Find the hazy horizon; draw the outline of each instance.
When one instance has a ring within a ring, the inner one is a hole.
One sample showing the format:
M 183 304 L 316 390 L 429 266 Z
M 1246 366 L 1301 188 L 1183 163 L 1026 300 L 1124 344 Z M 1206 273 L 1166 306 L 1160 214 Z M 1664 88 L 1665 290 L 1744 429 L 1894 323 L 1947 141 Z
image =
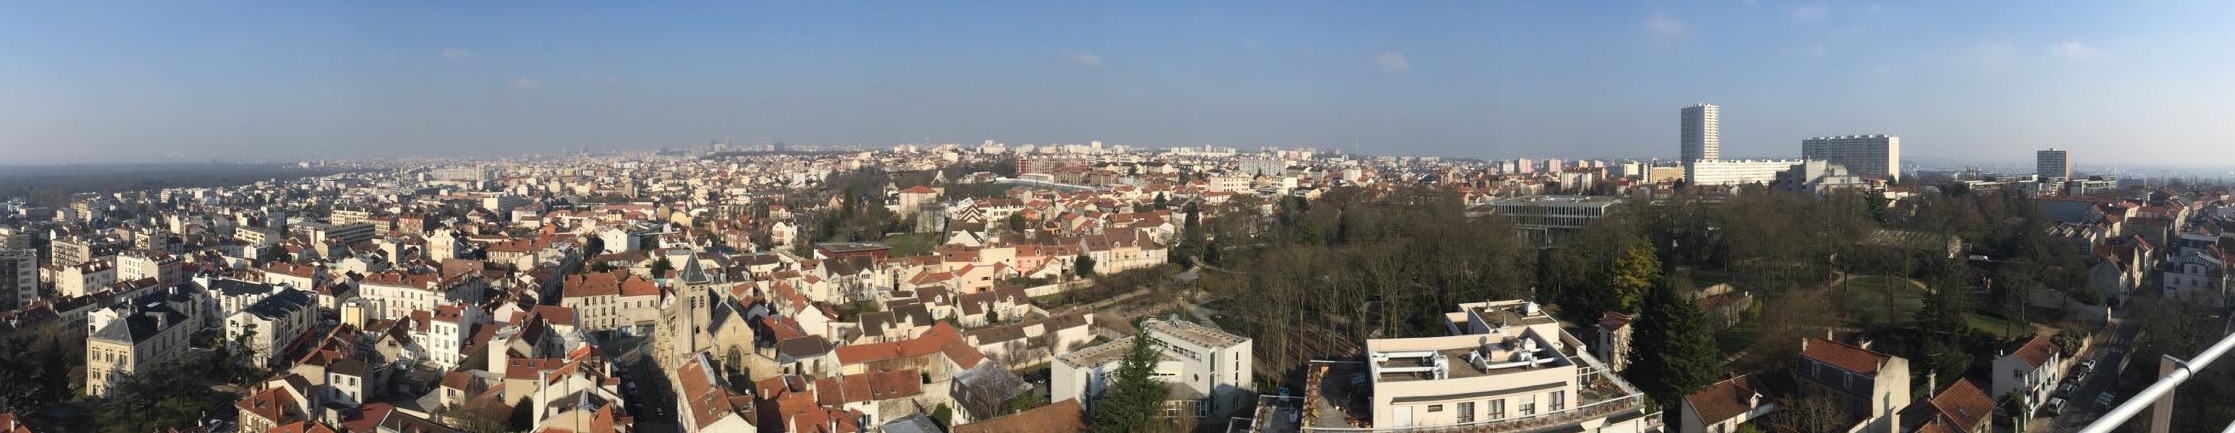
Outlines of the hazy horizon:
M 0 5 L 0 45 L 16 67 L 0 69 L 0 164 L 501 155 L 700 146 L 711 140 L 881 147 L 908 142 L 1103 142 L 1139 146 L 1320 147 L 1363 153 L 1464 157 L 1669 158 L 1676 154 L 1677 108 L 1699 102 L 1721 105 L 1725 156 L 1797 157 L 1801 138 L 1880 133 L 1903 137 L 1905 159 L 2020 163 L 2042 148 L 2072 149 L 2077 165 L 2192 167 L 2234 129 L 2235 100 L 2199 96 L 2235 92 L 2235 53 L 2221 48 L 2235 33 L 2215 20 L 2235 10 L 2226 3 L 2019 5 L 1921 3 L 1763 2 L 1538 4 L 1501 2 L 1001 4 L 821 3 L 816 4 L 436 3 L 80 3 Z

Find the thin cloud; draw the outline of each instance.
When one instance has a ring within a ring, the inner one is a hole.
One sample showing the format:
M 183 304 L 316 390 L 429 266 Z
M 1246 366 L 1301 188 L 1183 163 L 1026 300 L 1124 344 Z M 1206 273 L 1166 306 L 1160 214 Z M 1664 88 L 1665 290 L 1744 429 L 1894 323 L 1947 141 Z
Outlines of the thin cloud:
M 1808 55 L 1819 58 L 1827 56 L 1827 50 L 1825 45 L 1821 42 L 1814 44 L 1808 51 Z
M 1097 55 L 1087 53 L 1069 52 L 1062 53 L 1066 60 L 1075 65 L 1088 68 L 1096 68 L 1102 65 L 1103 59 Z
M 532 78 L 522 77 L 509 80 L 505 83 L 506 87 L 517 89 L 533 89 L 541 87 L 544 84 L 540 81 Z
M 1379 70 L 1385 73 L 1394 74 L 1404 74 L 1409 72 L 1409 61 L 1403 54 L 1392 52 L 1384 52 L 1373 56 L 1372 60 Z
M 452 48 L 441 51 L 441 57 L 448 59 L 468 59 L 476 57 L 475 53 L 468 50 L 457 48 Z
M 2052 50 L 2057 57 L 2070 60 L 2085 60 L 2099 57 L 2106 53 L 2101 49 L 2076 41 L 2066 41 L 2053 46 Z
M 1815 5 L 1792 7 L 1788 12 L 1788 16 L 1796 20 L 1812 20 L 1821 19 L 1827 17 L 1829 13 L 1828 6 L 1820 4 Z
M 1661 13 L 1655 13 L 1649 17 L 1646 23 L 1647 28 L 1659 34 L 1667 36 L 1681 36 L 1688 33 L 1688 27 L 1685 22 Z

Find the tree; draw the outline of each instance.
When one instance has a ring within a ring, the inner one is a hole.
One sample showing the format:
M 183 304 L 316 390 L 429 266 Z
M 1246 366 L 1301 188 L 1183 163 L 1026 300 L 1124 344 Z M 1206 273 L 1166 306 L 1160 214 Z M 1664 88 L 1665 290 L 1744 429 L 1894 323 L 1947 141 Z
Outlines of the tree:
M 1159 209 L 1164 209 L 1168 208 L 1168 199 L 1164 192 L 1159 192 L 1153 199 L 1154 208 Z
M 1164 384 L 1153 376 L 1155 367 L 1160 357 L 1145 333 L 1137 333 L 1132 338 L 1131 347 L 1111 380 L 1108 393 L 1094 404 L 1092 429 L 1096 432 L 1141 432 L 1151 427 L 1167 392 Z
M 1611 309 L 1627 313 L 1636 311 L 1647 290 L 1651 289 L 1661 272 L 1661 266 L 1652 247 L 1642 242 L 1632 242 L 1613 263 L 1608 287 L 1614 290 Z
M 1628 361 L 1630 366 L 1621 374 L 1665 407 L 1676 407 L 1685 396 L 1714 382 L 1720 361 L 1712 330 L 1704 315 L 1692 300 L 1677 292 L 1671 279 L 1662 278 L 1645 297 L 1636 326 Z
M 665 278 L 668 272 L 673 269 L 673 265 L 669 259 L 663 255 L 653 261 L 649 270 L 653 278 Z
M 1022 213 L 1011 213 L 1004 221 L 1006 227 L 1009 231 L 1021 233 L 1026 229 L 1026 220 Z
M 1851 418 L 1845 406 L 1840 402 L 1829 396 L 1819 394 L 1798 399 L 1779 409 L 1772 416 L 1774 421 L 1781 426 L 1803 433 L 1836 433 L 1846 431 Z
M 1091 277 L 1096 275 L 1096 262 L 1090 255 L 1082 254 L 1076 257 L 1074 261 L 1074 274 L 1079 277 Z

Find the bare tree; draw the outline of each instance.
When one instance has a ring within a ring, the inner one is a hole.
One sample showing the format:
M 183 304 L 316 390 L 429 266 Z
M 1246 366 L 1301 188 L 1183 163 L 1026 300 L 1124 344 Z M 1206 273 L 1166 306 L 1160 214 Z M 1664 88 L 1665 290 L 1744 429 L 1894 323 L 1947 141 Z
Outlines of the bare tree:
M 1854 418 L 1843 404 L 1834 398 L 1826 395 L 1816 395 L 1788 400 L 1789 404 L 1778 409 L 1772 418 L 1777 424 L 1801 433 L 1836 433 L 1845 432 L 1853 423 Z

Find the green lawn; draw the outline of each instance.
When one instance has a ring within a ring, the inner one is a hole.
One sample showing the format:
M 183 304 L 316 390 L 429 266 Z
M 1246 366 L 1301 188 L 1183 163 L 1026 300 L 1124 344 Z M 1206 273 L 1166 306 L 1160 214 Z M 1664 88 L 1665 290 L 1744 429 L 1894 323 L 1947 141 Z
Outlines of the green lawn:
M 903 257 L 929 255 L 942 239 L 935 239 L 936 234 L 926 233 L 909 233 L 889 236 L 880 240 L 892 248 L 889 253 L 889 257 Z
M 1924 292 L 1906 278 L 1883 276 L 1855 276 L 1848 279 L 1843 285 L 1847 295 L 1846 299 L 1850 312 L 1848 323 L 1856 325 L 1878 325 L 1911 322 L 1922 308 Z M 1890 309 L 1888 302 L 1889 293 L 1891 297 Z
M 1717 334 L 1717 346 L 1723 355 L 1734 355 L 1752 346 L 1759 335 L 1759 329 L 1758 324 L 1752 321 L 1743 321 L 1728 329 Z

